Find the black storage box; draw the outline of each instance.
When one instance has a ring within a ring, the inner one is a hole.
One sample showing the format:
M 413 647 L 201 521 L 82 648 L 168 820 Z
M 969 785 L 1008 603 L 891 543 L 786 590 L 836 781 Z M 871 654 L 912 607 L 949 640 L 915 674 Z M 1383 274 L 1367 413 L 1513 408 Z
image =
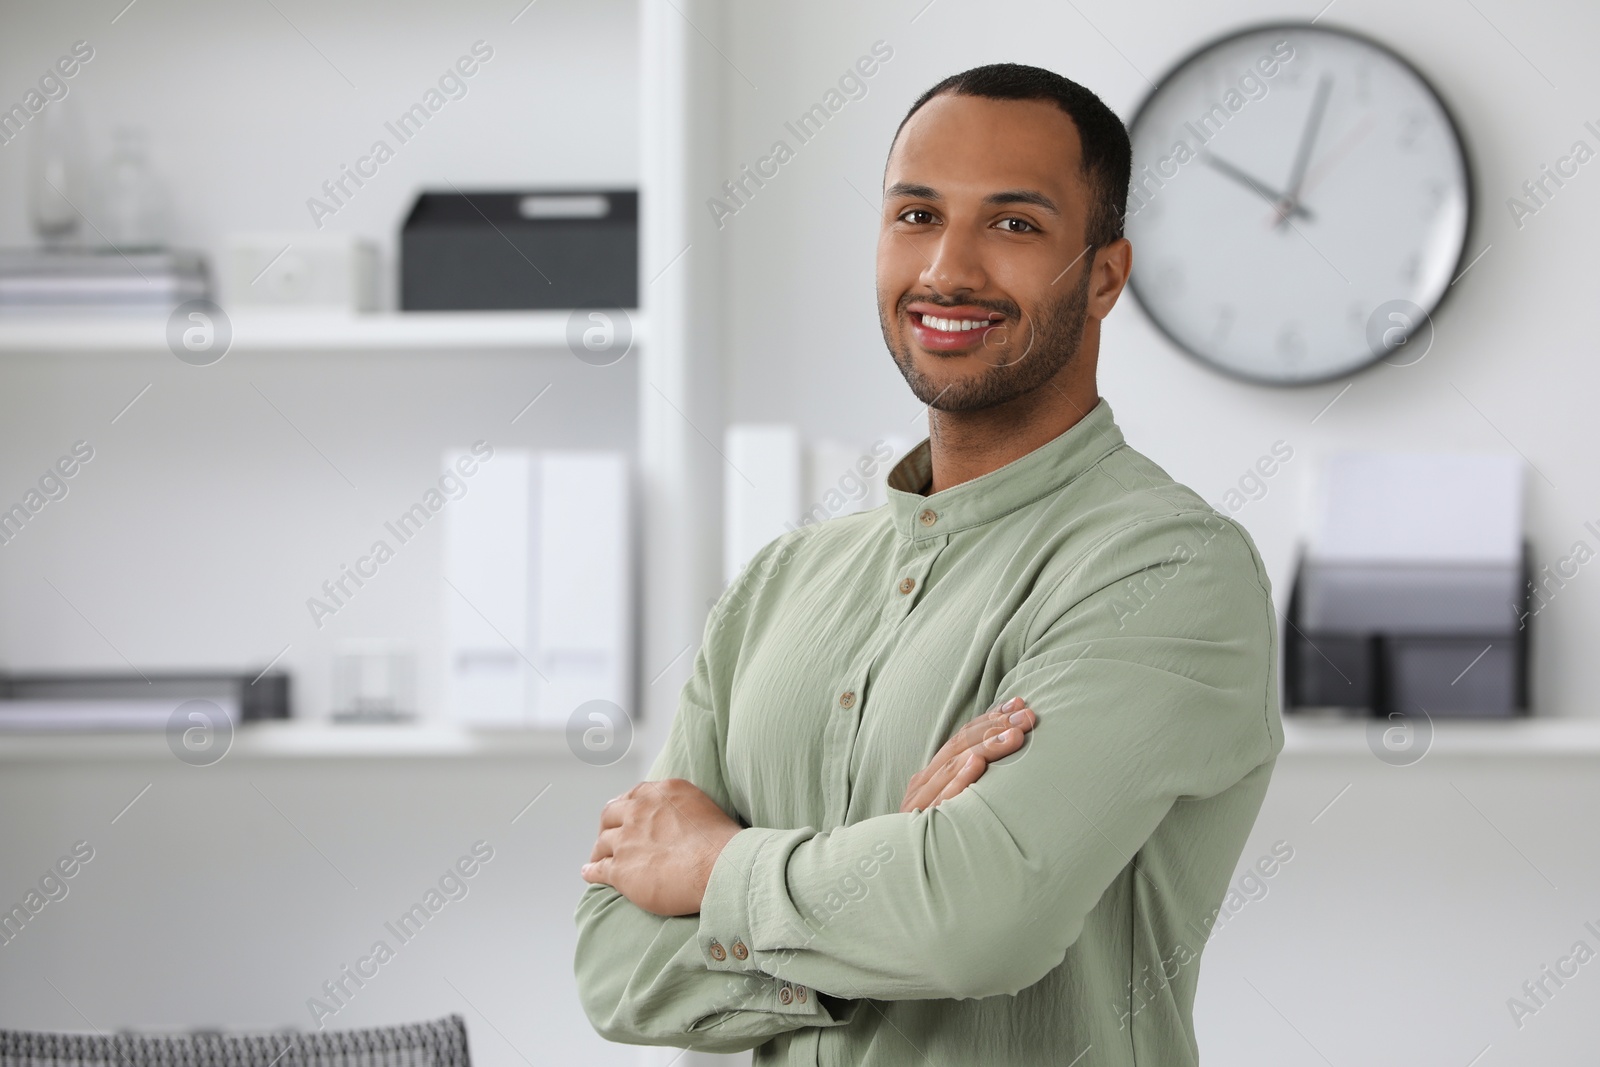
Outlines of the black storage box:
M 401 310 L 505 310 L 606 308 L 635 309 L 638 305 L 638 195 L 636 191 L 570 190 L 534 190 L 515 192 L 423 192 L 417 199 L 401 231 Z
M 150 729 L 166 725 L 165 712 L 158 723 L 149 717 L 147 708 L 128 708 L 130 704 L 169 701 L 172 709 L 189 700 L 209 700 L 238 706 L 240 723 L 290 718 L 290 676 L 283 671 L 243 672 L 201 670 L 193 672 L 155 672 L 135 674 L 89 672 L 20 674 L 0 673 L 0 730 L 79 728 L 91 720 L 95 729 Z M 40 719 L 36 709 L 58 706 L 64 710 L 59 726 L 51 723 L 52 714 Z M 28 709 L 18 715 L 12 702 L 24 703 Z M 104 711 L 86 711 L 95 705 L 103 705 Z
M 1384 718 L 1394 713 L 1417 715 L 1419 708 L 1431 717 L 1500 718 L 1529 714 L 1528 684 L 1531 550 L 1524 542 L 1521 565 L 1523 584 L 1518 604 L 1506 604 L 1507 620 L 1523 620 L 1497 629 L 1458 628 L 1451 632 L 1406 632 L 1379 630 L 1356 632 L 1322 630 L 1306 623 L 1305 563 L 1298 566 L 1282 631 L 1285 710 L 1332 709 Z

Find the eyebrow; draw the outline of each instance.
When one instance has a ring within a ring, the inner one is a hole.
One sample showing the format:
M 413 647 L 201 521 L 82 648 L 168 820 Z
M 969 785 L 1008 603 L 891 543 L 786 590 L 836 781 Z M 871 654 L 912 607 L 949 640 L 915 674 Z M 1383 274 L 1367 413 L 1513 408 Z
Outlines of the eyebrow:
M 1061 214 L 1059 207 L 1051 198 L 1037 191 L 1024 189 L 1013 189 L 993 193 L 983 199 L 986 205 L 997 206 L 1012 204 L 1030 204 L 1057 215 Z M 898 182 L 884 190 L 886 199 L 900 197 L 938 201 L 942 199 L 938 191 L 929 186 L 902 182 Z

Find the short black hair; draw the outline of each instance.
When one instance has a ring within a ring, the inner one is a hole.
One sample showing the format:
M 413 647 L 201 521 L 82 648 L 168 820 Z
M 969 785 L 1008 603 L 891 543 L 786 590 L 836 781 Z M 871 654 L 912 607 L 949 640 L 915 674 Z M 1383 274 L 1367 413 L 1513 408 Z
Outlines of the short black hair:
M 1131 142 L 1125 125 L 1094 92 L 1071 80 L 1046 69 L 1014 63 L 1000 63 L 976 67 L 945 78 L 923 93 L 913 104 L 897 128 L 894 141 L 908 120 L 933 98 L 946 93 L 1000 100 L 1046 100 L 1054 102 L 1074 122 L 1081 144 L 1081 165 L 1091 196 L 1086 228 L 1086 239 L 1097 248 L 1122 237 L 1131 169 Z

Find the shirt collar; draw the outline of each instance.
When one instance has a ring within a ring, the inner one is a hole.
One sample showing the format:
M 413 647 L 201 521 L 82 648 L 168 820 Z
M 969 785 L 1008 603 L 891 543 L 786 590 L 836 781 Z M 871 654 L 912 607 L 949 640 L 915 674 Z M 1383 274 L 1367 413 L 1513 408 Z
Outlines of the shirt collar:
M 891 468 L 886 480 L 889 511 L 896 529 L 913 541 L 948 535 L 989 522 L 1062 488 L 1125 442 L 1107 400 L 1102 397 L 1094 408 L 1063 433 L 1021 457 L 993 471 L 931 495 L 922 495 L 932 476 L 930 441 L 926 437 Z

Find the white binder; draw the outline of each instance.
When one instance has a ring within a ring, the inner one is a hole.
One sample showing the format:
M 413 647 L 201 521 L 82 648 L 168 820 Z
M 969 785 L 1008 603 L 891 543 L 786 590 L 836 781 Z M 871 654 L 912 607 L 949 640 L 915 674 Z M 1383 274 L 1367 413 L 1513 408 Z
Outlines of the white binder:
M 607 700 L 633 715 L 634 614 L 630 476 L 626 456 L 609 452 L 545 452 L 500 448 L 469 482 L 470 490 L 447 508 L 444 548 L 447 704 L 451 718 L 467 724 L 565 727 L 571 714 L 588 700 Z

